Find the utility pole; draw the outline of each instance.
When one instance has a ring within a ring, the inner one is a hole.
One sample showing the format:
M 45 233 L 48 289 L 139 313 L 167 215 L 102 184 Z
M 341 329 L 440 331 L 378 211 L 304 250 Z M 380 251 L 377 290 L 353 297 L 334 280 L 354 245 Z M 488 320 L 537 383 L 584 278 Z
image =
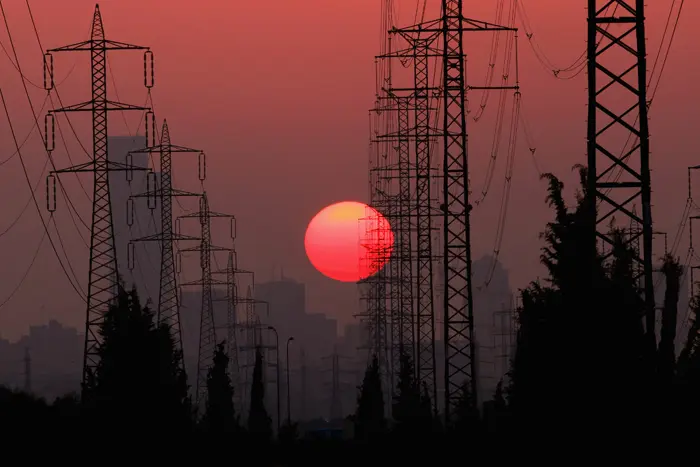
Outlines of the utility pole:
M 175 234 L 173 230 L 172 201 L 174 197 L 200 197 L 201 194 L 183 191 L 176 189 L 172 186 L 172 153 L 199 153 L 199 178 L 202 183 L 205 177 L 204 164 L 205 164 L 204 153 L 200 150 L 172 144 L 167 121 L 163 120 L 160 144 L 129 152 L 127 165 L 131 166 L 131 153 L 151 153 L 156 152 L 160 154 L 160 170 L 161 178 L 160 189 L 155 185 L 155 174 L 150 171 L 147 192 L 131 196 L 127 205 L 127 220 L 130 227 L 133 223 L 133 198 L 148 198 L 150 209 L 155 209 L 155 200 L 159 199 L 161 203 L 161 227 L 160 232 L 149 236 L 133 239 L 129 244 L 128 258 L 129 268 L 133 269 L 134 247 L 134 242 L 158 242 L 161 247 L 161 260 L 159 296 L 157 318 L 157 324 L 165 323 L 170 330 L 176 349 L 182 351 L 182 337 L 181 333 L 175 258 L 173 244 L 177 241 L 185 241 L 200 240 L 196 237 Z
M 656 348 L 655 323 L 656 319 L 652 253 L 653 235 L 651 205 L 651 180 L 649 162 L 649 141 L 644 0 L 617 0 L 613 2 L 598 0 L 588 0 L 588 121 L 587 142 L 588 172 L 588 194 L 590 198 L 590 215 L 595 218 L 595 232 L 591 232 L 591 248 L 596 248 L 598 241 L 613 246 L 613 239 L 609 227 L 610 221 L 620 215 L 622 224 L 633 223 L 638 234 L 627 235 L 627 242 L 632 243 L 641 236 L 641 249 L 635 258 L 643 274 L 640 280 L 644 293 L 645 308 L 644 319 L 649 348 L 654 352 Z M 632 211 L 631 205 L 641 200 L 641 215 Z M 637 112 L 637 117 L 633 124 L 627 116 Z M 624 146 L 621 138 L 627 136 Z M 633 60 L 631 65 L 624 58 Z
M 47 151 L 53 151 L 55 143 L 54 130 L 56 113 L 87 112 L 92 113 L 93 153 L 91 161 L 65 169 L 53 171 L 49 175 L 47 191 L 55 197 L 55 174 L 74 172 L 92 172 L 94 184 L 87 296 L 87 308 L 85 328 L 85 339 L 82 382 L 85 391 L 85 385 L 97 366 L 99 357 L 98 352 L 101 341 L 99 331 L 105 315 L 113 301 L 119 286 L 119 273 L 115 251 L 109 184 L 110 172 L 130 170 L 125 165 L 109 161 L 107 140 L 108 130 L 108 112 L 130 110 L 146 111 L 151 109 L 109 100 L 107 94 L 107 52 L 118 50 L 144 50 L 144 85 L 150 89 L 154 83 L 153 55 L 149 48 L 106 39 L 103 23 L 98 4 L 95 6 L 90 39 L 58 48 L 50 49 L 44 54 L 44 86 L 47 91 L 53 90 L 53 52 L 89 51 L 91 58 L 91 83 L 92 96 L 90 101 L 49 111 L 45 123 L 46 135 L 45 142 Z M 49 211 L 53 212 L 56 206 L 55 199 L 48 201 Z
M 182 286 L 199 286 L 202 294 L 197 373 L 195 400 L 197 407 L 204 403 L 206 398 L 206 384 L 208 371 L 212 364 L 215 348 L 217 343 L 215 323 L 213 309 L 212 284 L 226 285 L 226 283 L 212 278 L 211 262 L 213 254 L 217 252 L 231 252 L 230 248 L 219 247 L 212 244 L 211 231 L 211 218 L 226 218 L 231 220 L 231 239 L 235 238 L 235 218 L 231 215 L 210 211 L 207 195 L 205 191 L 201 196 L 199 212 L 182 216 L 178 219 L 196 218 L 200 221 L 201 232 L 200 245 L 196 247 L 184 248 L 182 252 L 200 252 L 201 277 L 199 280 L 186 283 Z

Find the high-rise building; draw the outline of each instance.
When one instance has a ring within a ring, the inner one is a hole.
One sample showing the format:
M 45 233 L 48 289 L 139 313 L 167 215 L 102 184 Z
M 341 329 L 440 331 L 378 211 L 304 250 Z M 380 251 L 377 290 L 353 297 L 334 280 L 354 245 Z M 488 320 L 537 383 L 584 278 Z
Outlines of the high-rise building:
M 160 230 L 160 202 L 155 202 L 155 209 L 149 209 L 148 200 L 144 198 L 135 198 L 133 204 L 133 221 L 130 227 L 127 206 L 130 196 L 155 189 L 148 186 L 146 170 L 133 170 L 130 183 L 127 177 L 127 172 L 110 172 L 110 197 L 114 230 L 114 238 L 117 262 L 120 277 L 127 288 L 135 286 L 143 303 L 150 299 L 153 308 L 157 307 L 160 277 L 160 244 L 156 242 L 139 242 L 134 244 L 133 270 L 129 268 L 128 253 L 128 245 L 132 239 L 157 234 Z M 109 161 L 126 165 L 128 152 L 146 147 L 146 136 L 108 136 L 108 149 Z M 131 163 L 134 168 L 149 168 L 149 157 L 157 157 L 157 154 L 138 153 L 132 155 Z M 155 181 L 158 186 L 160 177 L 156 174 Z

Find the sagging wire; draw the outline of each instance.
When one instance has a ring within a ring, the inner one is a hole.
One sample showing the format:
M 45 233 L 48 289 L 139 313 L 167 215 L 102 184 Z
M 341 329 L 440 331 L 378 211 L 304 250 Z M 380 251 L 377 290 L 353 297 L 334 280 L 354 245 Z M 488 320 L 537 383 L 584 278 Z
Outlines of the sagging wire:
M 479 198 L 474 201 L 474 205 L 477 207 L 486 199 L 492 182 L 495 171 L 497 159 L 500 151 L 500 146 L 502 139 L 503 127 L 505 115 L 505 111 L 508 93 L 506 88 L 509 81 L 514 49 L 516 57 L 516 78 L 518 73 L 517 67 L 518 63 L 517 58 L 517 33 L 507 34 L 503 67 L 503 73 L 501 83 L 502 88 L 499 94 L 499 100 L 496 123 L 493 134 L 489 160 L 481 193 Z M 509 13 L 509 27 L 513 28 L 515 24 L 515 2 L 512 3 Z M 518 83 L 515 84 L 517 89 Z
M 478 291 L 489 287 L 494 275 L 500 254 L 504 236 L 510 197 L 513 173 L 514 173 L 515 156 L 517 149 L 517 143 L 520 118 L 520 92 L 516 90 L 513 101 L 513 117 L 511 120 L 508 149 L 508 156 L 506 170 L 504 180 L 502 196 L 498 219 L 493 251 L 493 260 L 486 278 L 482 286 L 477 286 Z

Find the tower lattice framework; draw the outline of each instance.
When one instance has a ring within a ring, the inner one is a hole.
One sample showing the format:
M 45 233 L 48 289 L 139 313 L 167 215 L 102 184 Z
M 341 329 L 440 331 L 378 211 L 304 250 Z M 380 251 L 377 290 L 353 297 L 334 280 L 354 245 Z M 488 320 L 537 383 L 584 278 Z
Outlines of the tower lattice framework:
M 203 154 L 201 150 L 172 144 L 168 124 L 164 119 L 162 127 L 160 144 L 133 151 L 130 153 L 160 153 L 160 173 L 161 177 L 159 189 L 152 183 L 152 188 L 143 193 L 136 194 L 131 198 L 143 198 L 160 200 L 161 206 L 161 223 L 160 232 L 153 235 L 132 239 L 132 242 L 159 242 L 161 249 L 160 284 L 157 317 L 157 322 L 166 324 L 169 328 L 177 350 L 182 350 L 182 337 L 180 323 L 180 315 L 174 247 L 174 242 L 199 240 L 199 238 L 175 233 L 173 225 L 173 197 L 200 197 L 201 194 L 174 189 L 172 182 L 173 173 L 172 166 L 172 153 L 192 153 Z M 130 244 L 130 258 L 133 250 Z M 154 204 L 149 203 L 151 208 L 155 208 Z M 133 209 L 127 211 L 133 213 Z
M 93 174 L 93 199 L 87 297 L 87 305 L 82 379 L 83 387 L 95 370 L 99 360 L 98 352 L 101 341 L 99 331 L 109 307 L 113 302 L 119 286 L 119 275 L 115 249 L 109 183 L 110 172 L 131 170 L 125 165 L 108 160 L 108 112 L 129 110 L 148 111 L 147 107 L 136 106 L 109 100 L 107 93 L 107 52 L 119 50 L 144 50 L 145 84 L 148 89 L 153 86 L 153 55 L 149 48 L 106 39 L 105 32 L 99 6 L 96 5 L 92 22 L 90 39 L 65 46 L 47 50 L 44 58 L 45 88 L 50 91 L 53 87 L 53 53 L 62 52 L 89 51 L 91 58 L 91 100 L 50 111 L 46 118 L 47 133 L 45 142 L 48 151 L 54 150 L 54 113 L 90 112 L 92 116 L 92 159 L 88 162 L 64 169 L 57 170 L 49 175 L 71 172 L 85 172 Z M 55 203 L 49 203 L 49 210 L 55 209 Z
M 247 306 L 249 301 L 238 295 L 240 278 L 244 275 L 254 276 L 252 272 L 238 268 L 237 256 L 234 245 L 228 255 L 227 266 L 220 270 L 211 272 L 214 275 L 225 275 L 226 279 L 226 296 L 221 300 L 226 302 L 227 307 L 225 331 L 227 336 L 226 341 L 226 351 L 229 358 L 229 366 L 228 370 L 234 389 L 234 400 L 235 406 L 239 411 L 244 401 L 243 397 L 244 391 L 242 387 L 240 351 L 241 347 L 239 343 L 238 332 L 246 328 L 239 322 L 238 311 L 239 304 L 244 304 Z
M 398 179 L 399 184 L 398 203 L 398 239 L 394 256 L 399 262 L 399 275 L 397 280 L 399 291 L 398 344 L 399 355 L 405 353 L 411 356 L 412 360 L 416 362 L 414 345 L 415 339 L 414 310 L 413 273 L 414 268 L 413 261 L 412 240 L 413 228 L 411 208 L 412 197 L 410 151 L 410 97 L 395 97 L 397 112 L 397 133 Z M 394 361 L 397 366 L 396 375 L 400 366 L 399 361 Z
M 430 116 L 429 50 L 434 38 L 418 36 L 413 42 L 415 121 L 415 185 L 416 189 L 415 202 L 416 236 L 417 240 L 416 251 L 416 285 L 415 289 L 417 297 L 416 328 L 416 372 L 418 381 L 428 389 L 434 408 L 437 403 L 437 395 L 435 351 L 435 322 L 433 289 L 432 216 L 434 205 L 431 196 L 431 138 L 435 133 L 431 131 Z
M 609 225 L 615 220 L 622 228 L 630 226 L 626 240 L 631 246 L 641 238 L 641 245 L 635 258 L 641 272 L 640 283 L 644 292 L 645 306 L 644 317 L 647 339 L 655 347 L 655 307 L 652 256 L 653 235 L 651 209 L 651 186 L 649 160 L 649 142 L 644 0 L 588 0 L 588 90 L 589 94 L 587 144 L 588 168 L 588 195 L 595 198 L 596 211 L 591 211 L 596 218 L 595 243 L 601 242 L 609 247 L 614 245 Z M 641 213 L 637 214 L 633 207 L 638 202 L 641 206 Z M 612 253 L 612 248 L 606 248 L 608 257 Z
M 234 216 L 211 211 L 209 207 L 208 197 L 205 191 L 201 196 L 199 212 L 180 216 L 179 219 L 192 218 L 197 218 L 200 223 L 201 234 L 199 246 L 181 249 L 182 252 L 200 252 L 201 279 L 185 283 L 182 286 L 199 286 L 201 290 L 201 304 L 197 371 L 195 391 L 195 402 L 197 407 L 205 403 L 207 387 L 206 382 L 209 369 L 213 363 L 213 358 L 217 342 L 216 327 L 213 304 L 212 288 L 213 284 L 226 286 L 226 282 L 212 278 L 212 255 L 218 252 L 229 253 L 233 249 L 217 246 L 212 243 L 211 218 L 226 218 L 231 220 L 233 238 Z
M 401 284 L 402 319 L 399 347 L 408 353 L 414 362 L 417 380 L 427 387 L 435 410 L 437 409 L 437 384 L 435 344 L 435 321 L 433 271 L 433 263 L 436 259 L 433 253 L 432 236 L 435 230 L 433 219 L 437 205 L 431 194 L 431 182 L 435 175 L 430 153 L 439 134 L 430 122 L 434 109 L 430 102 L 435 99 L 438 89 L 430 85 L 429 60 L 437 55 L 434 45 L 439 37 L 437 33 L 393 28 L 390 32 L 391 36 L 399 35 L 407 44 L 407 48 L 400 48 L 379 57 L 388 61 L 390 67 L 391 59 L 412 60 L 413 85 L 409 87 L 395 87 L 390 80 L 382 91 L 385 99 L 395 105 L 394 112 L 398 122 L 396 131 L 382 136 L 396 144 L 397 166 L 391 165 L 391 169 L 399 174 L 390 176 L 399 180 L 395 195 L 400 205 L 397 226 L 398 233 L 397 252 L 402 265 L 398 280 Z M 411 164 L 410 140 L 414 143 L 414 160 Z M 413 347 L 407 352 L 404 343 L 409 343 Z M 397 359 L 395 372 L 399 372 Z M 403 322 L 410 318 L 410 324 Z
M 435 133 L 428 130 L 428 140 L 432 134 L 440 140 L 442 148 L 441 175 L 442 191 L 439 209 L 442 219 L 442 249 L 440 257 L 444 278 L 442 285 L 444 364 L 444 404 L 445 416 L 448 422 L 466 384 L 471 405 L 476 408 L 477 386 L 472 291 L 472 273 L 469 181 L 466 112 L 466 97 L 467 87 L 465 71 L 464 32 L 479 32 L 514 31 L 510 28 L 464 17 L 462 0 L 441 0 L 441 17 L 412 26 L 399 28 L 394 31 L 406 39 L 412 48 L 416 77 L 414 91 L 418 97 L 425 88 L 441 99 L 441 105 Z M 438 89 L 423 85 L 424 81 L 418 73 L 426 56 L 435 57 L 441 62 L 441 82 Z M 426 298 L 424 311 L 417 310 L 425 324 L 424 330 L 430 329 L 428 319 L 435 320 L 433 303 L 433 318 L 429 317 Z M 430 170 L 437 167 L 426 153 Z M 426 248 L 430 233 L 426 226 L 426 236 L 423 243 Z M 429 204 L 421 204 L 428 213 Z M 429 192 L 421 198 L 429 200 Z M 423 331 L 423 338 L 427 340 L 428 334 Z M 469 89 L 488 89 L 470 86 Z M 406 51 L 396 57 L 406 56 Z M 422 331 L 417 329 L 419 337 Z

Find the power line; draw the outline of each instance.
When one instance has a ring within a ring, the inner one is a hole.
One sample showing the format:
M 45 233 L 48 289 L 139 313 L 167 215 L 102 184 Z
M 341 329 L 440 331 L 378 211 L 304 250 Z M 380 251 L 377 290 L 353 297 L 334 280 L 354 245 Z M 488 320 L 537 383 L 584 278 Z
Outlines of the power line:
M 27 267 L 20 280 L 7 297 L 0 304 L 0 309 L 2 309 L 5 305 L 11 301 L 11 300 L 20 289 L 24 283 L 33 267 L 38 256 L 44 241 L 47 236 L 47 230 L 44 230 L 43 234 L 29 264 Z
M 0 0 L 0 13 L 2 14 L 9 41 L 16 61 L 17 67 L 21 74 L 21 66 L 16 48 L 14 42 L 2 1 Z M 25 80 L 21 80 L 23 89 L 27 98 L 29 105 L 35 124 L 35 128 L 40 128 L 37 115 L 26 84 Z M 73 275 L 73 279 L 79 284 L 77 277 L 68 259 L 68 256 L 64 248 L 63 252 L 66 257 L 68 268 Z M 70 205 L 72 205 L 65 189 L 62 184 L 58 183 L 64 196 Z M 55 164 L 46 150 L 47 157 L 51 164 L 53 169 L 55 170 Z M 13 137 L 18 153 L 20 150 L 16 138 L 13 133 Z M 20 155 L 20 160 L 22 160 L 23 169 L 26 173 L 26 168 Z M 57 233 L 60 243 L 62 244 L 59 233 L 57 228 Z M 39 215 L 41 218 L 43 224 L 44 220 L 39 211 Z M 32 195 L 35 200 L 35 195 L 32 190 Z M 62 268 L 66 271 L 62 262 L 61 263 Z M 31 191 L 31 183 L 29 183 L 30 189 Z M 46 144 L 44 144 L 44 148 L 46 149 Z M 79 287 L 75 290 L 78 291 Z M 59 257 L 59 262 L 61 261 Z
M 64 265 L 53 241 L 48 231 L 48 227 L 42 215 L 34 192 L 31 183 L 28 173 L 15 133 L 4 96 L 1 87 L 0 90 L 0 99 L 2 100 L 3 106 L 8 122 L 14 143 L 17 150 L 18 154 L 26 180 L 31 192 L 33 202 L 44 229 L 61 268 L 69 282 L 71 286 L 84 302 L 87 303 L 87 302 L 83 294 L 73 282 Z M 1 0 L 0 1 L 0 12 L 4 15 L 4 9 Z M 57 231 L 57 236 L 59 236 Z

